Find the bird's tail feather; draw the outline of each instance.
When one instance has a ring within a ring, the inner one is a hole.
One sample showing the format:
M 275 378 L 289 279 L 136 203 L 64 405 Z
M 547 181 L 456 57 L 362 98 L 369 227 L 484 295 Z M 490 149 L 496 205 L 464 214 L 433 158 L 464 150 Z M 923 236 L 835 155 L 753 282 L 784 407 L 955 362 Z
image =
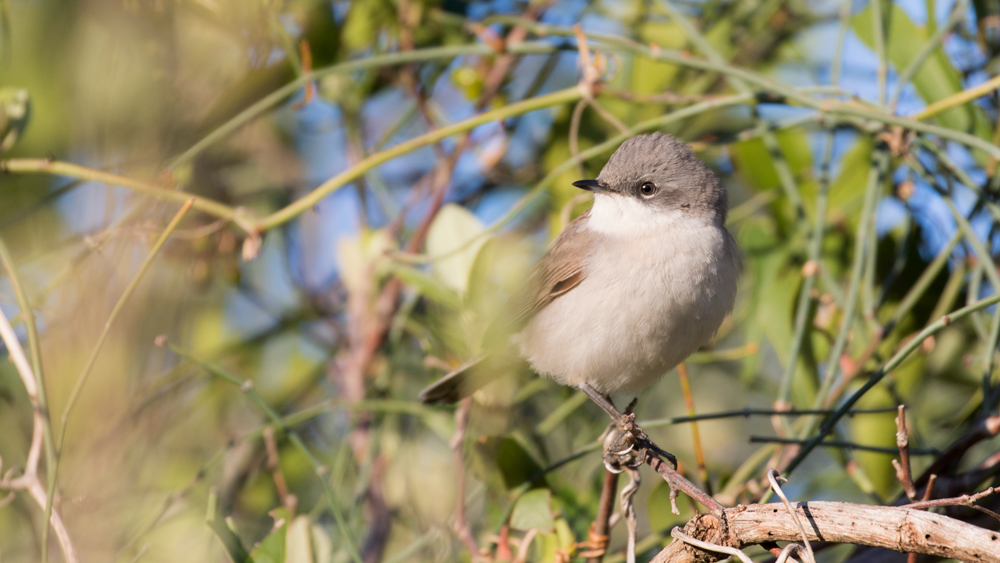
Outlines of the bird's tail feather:
M 419 395 L 420 401 L 425 404 L 455 403 L 471 395 L 477 390 L 511 370 L 515 366 L 512 362 L 496 355 L 489 355 L 468 362 L 457 368 L 421 391 Z

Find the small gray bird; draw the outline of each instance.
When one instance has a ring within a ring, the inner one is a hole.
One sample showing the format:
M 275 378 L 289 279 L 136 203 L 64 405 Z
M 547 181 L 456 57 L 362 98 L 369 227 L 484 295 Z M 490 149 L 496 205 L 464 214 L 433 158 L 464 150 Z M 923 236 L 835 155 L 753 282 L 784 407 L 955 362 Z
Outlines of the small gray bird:
M 736 243 L 725 227 L 728 195 L 716 177 L 682 141 L 665 134 L 656 133 L 627 139 L 612 156 L 596 180 L 579 180 L 573 185 L 594 193 L 594 206 L 567 226 L 521 288 L 510 297 L 501 314 L 489 327 L 484 338 L 484 356 L 452 372 L 420 392 L 423 403 L 456 402 L 526 359 L 534 371 L 563 384 L 580 388 L 600 404 L 615 392 L 635 393 L 646 388 L 710 340 L 734 305 L 741 260 Z

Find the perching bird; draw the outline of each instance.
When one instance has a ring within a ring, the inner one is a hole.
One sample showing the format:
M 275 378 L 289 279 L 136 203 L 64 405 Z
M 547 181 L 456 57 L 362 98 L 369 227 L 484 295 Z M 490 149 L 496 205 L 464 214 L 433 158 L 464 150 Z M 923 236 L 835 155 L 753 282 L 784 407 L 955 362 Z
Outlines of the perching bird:
M 736 243 L 726 228 L 727 195 L 717 176 L 681 141 L 669 135 L 656 133 L 629 139 L 618 148 L 596 179 L 576 181 L 573 186 L 594 192 L 594 206 L 567 226 L 485 333 L 483 357 L 452 372 L 420 392 L 423 403 L 455 402 L 526 360 L 535 372 L 564 384 L 582 389 L 597 402 L 613 393 L 635 393 L 647 387 L 712 339 L 734 303 L 741 261 Z

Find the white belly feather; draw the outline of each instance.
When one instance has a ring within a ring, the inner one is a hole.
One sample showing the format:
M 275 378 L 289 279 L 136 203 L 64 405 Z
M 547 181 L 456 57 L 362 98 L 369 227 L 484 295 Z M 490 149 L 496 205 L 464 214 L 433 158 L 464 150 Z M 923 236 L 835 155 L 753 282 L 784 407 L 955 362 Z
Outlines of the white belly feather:
M 584 281 L 540 311 L 517 337 L 521 353 L 537 372 L 569 386 L 588 383 L 602 393 L 634 392 L 647 387 L 710 340 L 734 304 L 739 266 L 738 252 L 728 232 L 708 220 L 691 218 L 681 213 L 652 213 L 633 200 L 612 196 L 598 196 L 587 227 L 603 235 L 584 265 Z

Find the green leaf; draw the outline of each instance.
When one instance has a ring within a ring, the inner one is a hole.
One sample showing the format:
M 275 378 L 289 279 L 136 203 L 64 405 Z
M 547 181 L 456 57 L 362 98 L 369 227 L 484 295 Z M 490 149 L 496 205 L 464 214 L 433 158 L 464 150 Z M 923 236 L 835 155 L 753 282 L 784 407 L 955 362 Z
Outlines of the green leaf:
M 551 533 L 537 535 L 535 540 L 539 556 L 537 560 L 541 563 L 553 563 L 558 560 L 566 560 L 558 558 L 561 551 L 564 554 L 569 554 L 571 559 L 576 547 L 575 538 L 566 520 L 561 518 L 555 520 L 554 525 L 554 529 Z
M 475 313 L 476 333 L 468 335 L 470 344 L 473 348 L 481 342 L 483 332 L 488 324 L 500 314 L 508 296 L 512 294 L 528 277 L 536 257 L 532 252 L 531 246 L 523 238 L 510 235 L 503 235 L 488 239 L 477 254 L 470 275 L 470 283 L 467 295 L 467 306 Z M 483 343 L 488 346 L 496 343 Z
M 781 188 L 780 181 L 774 161 L 775 157 L 768 149 L 761 138 L 753 138 L 730 145 L 730 154 L 734 165 L 743 182 L 757 191 L 765 191 Z M 778 155 L 786 161 L 791 172 L 797 188 L 807 206 L 814 202 L 815 183 L 812 177 L 812 161 L 807 134 L 799 129 L 774 133 L 782 153 Z M 773 209 L 782 209 L 784 218 L 789 221 L 793 215 L 793 209 L 787 198 L 780 198 L 771 204 Z
M 757 191 L 765 191 L 779 186 L 779 179 L 770 154 L 760 138 L 754 138 L 734 143 L 729 146 L 730 154 L 735 168 L 745 184 Z
M 843 214 L 855 224 L 860 217 L 862 204 L 868 176 L 871 165 L 873 144 L 868 137 L 860 137 L 840 160 L 840 173 L 830 187 L 829 202 L 830 209 Z
M 332 542 L 323 527 L 314 523 L 310 525 L 314 558 L 315 563 L 330 563 L 332 558 L 333 548 Z
M 308 517 L 304 516 L 297 516 L 288 527 L 286 539 L 285 559 L 285 563 L 313 563 L 313 557 L 310 524 Z
M 889 12 L 883 15 L 883 21 L 888 22 L 885 45 L 887 58 L 894 66 L 901 73 L 926 43 L 930 34 L 924 27 L 915 25 L 896 3 L 882 3 L 883 11 L 888 6 Z M 939 46 L 930 55 L 912 79 L 913 85 L 922 99 L 929 104 L 963 90 L 961 75 L 952 65 L 944 51 Z M 972 104 L 965 104 L 940 113 L 935 119 L 946 127 L 969 132 L 984 138 L 990 138 L 991 127 L 980 110 Z M 872 7 L 870 3 L 853 18 L 852 28 L 865 45 L 874 50 L 874 33 L 872 19 Z
M 481 222 L 468 210 L 458 205 L 448 204 L 439 211 L 429 229 L 426 248 L 431 257 L 445 256 L 433 262 L 433 271 L 447 286 L 464 294 L 468 289 L 470 272 L 478 252 L 486 240 L 482 235 L 485 229 Z
M 540 474 L 542 467 L 517 440 L 509 436 L 484 436 L 475 442 L 472 469 L 482 481 L 489 483 L 493 488 L 502 489 L 512 489 L 534 478 Z
M 353 294 L 364 293 L 372 282 L 371 269 L 375 264 L 385 260 L 387 252 L 394 248 L 394 241 L 386 229 L 379 229 L 372 231 L 364 230 L 357 236 L 340 238 L 337 242 L 337 264 L 341 279 L 348 292 Z
M 554 520 L 551 508 L 551 491 L 547 489 L 535 489 L 526 493 L 517 501 L 511 514 L 510 523 L 512 528 L 523 531 L 535 529 L 546 534 L 553 529 Z
M 287 509 L 282 508 L 273 510 L 269 513 L 274 520 L 274 525 L 271 532 L 253 548 L 250 554 L 253 563 L 284 563 L 286 555 L 286 538 L 290 514 Z
M 458 309 L 461 305 L 461 300 L 452 288 L 448 287 L 440 280 L 422 271 L 394 261 L 388 268 L 390 272 L 399 278 L 405 283 L 429 299 L 443 305 Z
M 351 3 L 343 29 L 342 36 L 344 44 L 349 50 L 361 50 L 373 44 L 385 27 L 395 27 L 398 15 L 393 5 L 385 0 L 367 0 L 363 2 L 355 2 Z
M 252 561 L 250 554 L 247 551 L 238 535 L 227 522 L 215 518 L 205 521 L 222 543 L 225 551 L 230 560 L 234 563 L 248 563 Z
M 885 414 L 873 414 L 850 418 L 848 421 L 850 441 L 860 444 L 893 448 L 896 446 L 896 433 L 895 414 L 890 412 Z M 857 451 L 853 453 L 854 459 L 865 471 L 876 491 L 884 497 L 888 495 L 899 486 L 891 462 L 892 456 L 873 452 Z M 859 399 L 856 405 L 857 409 L 870 409 L 896 406 L 895 399 L 884 384 L 878 384 Z
M 682 514 L 676 515 L 671 512 L 670 487 L 665 481 L 661 480 L 654 485 L 647 502 L 647 517 L 650 530 L 656 532 L 664 532 L 677 525 L 681 525 L 691 516 L 688 503 L 677 503 Z

